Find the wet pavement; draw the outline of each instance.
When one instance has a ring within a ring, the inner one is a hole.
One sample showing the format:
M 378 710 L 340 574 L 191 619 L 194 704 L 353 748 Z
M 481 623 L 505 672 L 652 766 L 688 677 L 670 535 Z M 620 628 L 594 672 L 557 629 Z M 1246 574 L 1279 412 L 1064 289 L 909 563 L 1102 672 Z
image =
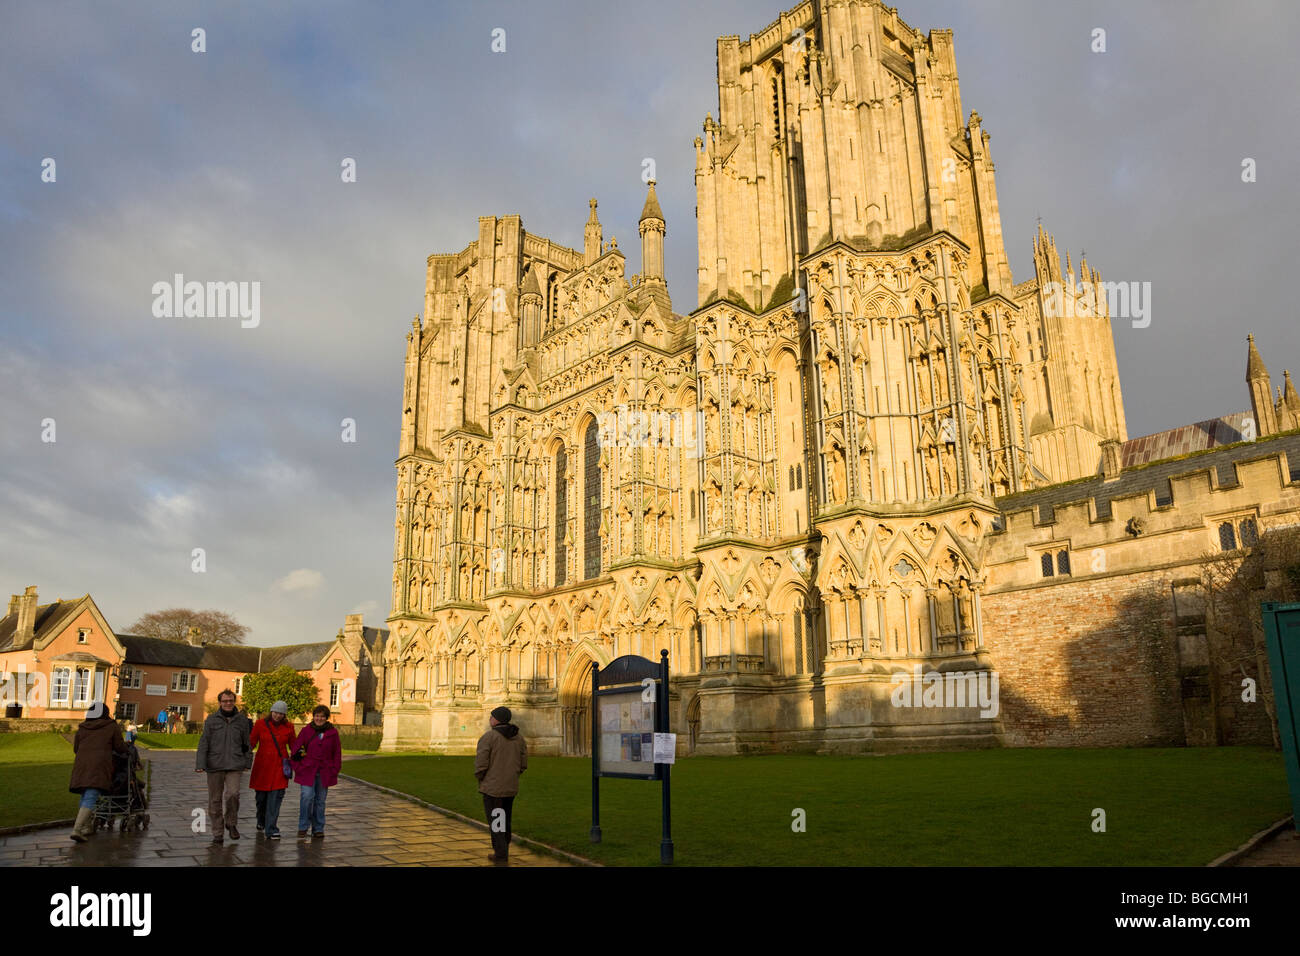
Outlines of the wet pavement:
M 210 846 L 211 833 L 194 831 L 195 809 L 207 810 L 206 776 L 195 772 L 193 751 L 151 751 L 145 755 L 152 762 L 152 801 L 149 808 L 150 826 L 142 831 L 99 830 L 83 845 L 70 840 L 71 828 L 47 829 L 0 838 L 0 866 L 494 866 L 488 832 L 405 800 L 345 779 L 328 791 L 325 838 L 298 839 L 296 830 L 300 786 L 290 782 L 280 813 L 281 841 L 269 841 L 255 831 L 256 805 L 245 774 L 238 818 L 239 841 L 226 837 L 223 847 Z M 568 866 L 566 861 L 516 845 L 511 847 L 510 866 Z M 76 812 L 75 795 L 69 794 L 67 807 L 51 808 L 51 815 Z

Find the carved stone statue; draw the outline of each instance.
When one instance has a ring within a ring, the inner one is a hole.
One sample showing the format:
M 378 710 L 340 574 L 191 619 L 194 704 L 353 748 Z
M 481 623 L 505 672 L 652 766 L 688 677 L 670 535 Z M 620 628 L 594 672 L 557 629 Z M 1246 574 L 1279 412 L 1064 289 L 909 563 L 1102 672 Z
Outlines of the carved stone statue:
M 840 408 L 840 381 L 837 364 L 833 359 L 829 359 L 823 363 L 823 373 L 822 377 L 824 406 L 827 416 L 839 413 Z

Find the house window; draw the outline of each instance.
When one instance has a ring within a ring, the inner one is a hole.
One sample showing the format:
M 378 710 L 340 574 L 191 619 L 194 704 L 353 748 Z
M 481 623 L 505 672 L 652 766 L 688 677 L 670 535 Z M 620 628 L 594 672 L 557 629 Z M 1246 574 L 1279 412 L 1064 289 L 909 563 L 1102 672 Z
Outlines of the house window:
M 242 686 L 243 678 L 242 676 L 235 679 L 234 684 L 234 693 L 238 696 L 242 694 Z
M 175 705 L 173 708 L 180 718 L 185 721 L 189 721 L 190 711 L 190 705 Z
M 337 708 L 339 704 L 340 690 L 341 682 L 337 681 L 332 681 L 330 685 L 329 701 L 329 705 L 332 709 Z
M 136 702 L 119 702 L 117 710 L 117 719 L 132 721 L 136 719 L 138 706 Z
M 1067 550 L 1062 550 L 1057 553 L 1056 559 L 1057 561 L 1057 571 L 1058 575 L 1071 575 L 1070 567 L 1069 554 Z
M 341 662 L 337 659 L 333 661 L 333 672 L 341 672 Z
M 83 645 L 87 643 L 88 637 L 90 632 L 88 628 L 82 628 L 78 630 L 77 643 Z
M 1054 572 L 1053 557 L 1051 552 L 1043 552 L 1041 555 L 1041 568 L 1043 577 L 1050 577 L 1054 576 Z
M 1220 549 L 1225 552 L 1253 546 L 1259 542 L 1258 524 L 1253 516 L 1227 518 L 1222 520 L 1218 527 L 1218 538 Z
M 55 667 L 52 673 L 52 704 L 67 704 L 69 700 L 69 694 L 71 675 L 71 668 L 65 667 Z
M 172 678 L 171 690 L 175 692 L 195 692 L 197 684 L 197 675 L 192 672 L 182 671 L 174 674 Z
M 79 667 L 75 671 L 73 681 L 73 707 L 90 703 L 92 669 Z
M 139 689 L 142 685 L 142 672 L 124 664 L 119 675 L 119 685 L 120 689 Z

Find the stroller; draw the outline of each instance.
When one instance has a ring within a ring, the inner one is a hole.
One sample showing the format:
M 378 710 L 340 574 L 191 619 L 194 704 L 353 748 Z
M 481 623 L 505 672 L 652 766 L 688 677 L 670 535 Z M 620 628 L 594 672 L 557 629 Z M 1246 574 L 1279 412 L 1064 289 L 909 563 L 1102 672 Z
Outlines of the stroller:
M 147 829 L 149 825 L 148 803 L 149 799 L 151 768 L 148 762 L 141 759 L 136 744 L 128 743 L 126 754 L 113 753 L 114 767 L 113 784 L 111 790 L 101 795 L 94 806 L 94 830 L 111 829 L 116 821 L 121 831 Z

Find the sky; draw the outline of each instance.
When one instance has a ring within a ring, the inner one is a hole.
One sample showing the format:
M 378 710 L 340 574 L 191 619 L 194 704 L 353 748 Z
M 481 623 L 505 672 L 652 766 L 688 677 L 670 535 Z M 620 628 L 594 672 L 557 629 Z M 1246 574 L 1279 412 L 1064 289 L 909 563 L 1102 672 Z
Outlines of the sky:
M 0 12 L 0 593 L 36 584 L 42 601 L 91 593 L 115 630 L 126 631 L 142 613 L 174 606 L 224 609 L 250 628 L 254 645 L 329 640 L 350 611 L 381 627 L 388 612 L 405 331 L 422 308 L 425 257 L 463 249 L 476 235 L 478 216 L 519 213 L 527 230 L 580 249 L 588 199 L 596 196 L 606 236 L 635 251 L 644 158 L 654 158 L 667 227 L 666 273 L 678 312 L 695 308 L 694 141 L 707 111 L 717 115 L 716 36 L 757 32 L 779 16 L 780 0 L 315 3 L 65 3 L 8 0 Z M 1300 167 L 1300 106 L 1292 63 L 1300 31 L 1300 5 L 1288 2 L 1042 2 L 1038 0 L 898 0 L 899 14 L 915 29 L 953 29 L 964 111 L 978 110 L 991 137 L 1004 235 L 1015 281 L 1032 277 L 1031 244 L 1038 219 L 1076 259 L 1081 248 L 1107 280 L 1151 282 L 1151 325 L 1114 324 L 1130 438 L 1248 408 L 1244 336 L 1252 332 L 1277 383 L 1284 367 L 1300 370 L 1300 333 L 1290 289 Z M 179 273 L 191 280 L 259 283 L 258 319 L 155 316 L 156 287 Z M 355 160 L 356 182 L 342 182 L 343 160 Z M 1255 160 L 1256 182 L 1242 182 L 1244 159 Z M 1092 52 L 1096 28 L 1106 30 L 1106 52 Z M 193 51 L 193 29 L 204 29 L 205 52 Z

